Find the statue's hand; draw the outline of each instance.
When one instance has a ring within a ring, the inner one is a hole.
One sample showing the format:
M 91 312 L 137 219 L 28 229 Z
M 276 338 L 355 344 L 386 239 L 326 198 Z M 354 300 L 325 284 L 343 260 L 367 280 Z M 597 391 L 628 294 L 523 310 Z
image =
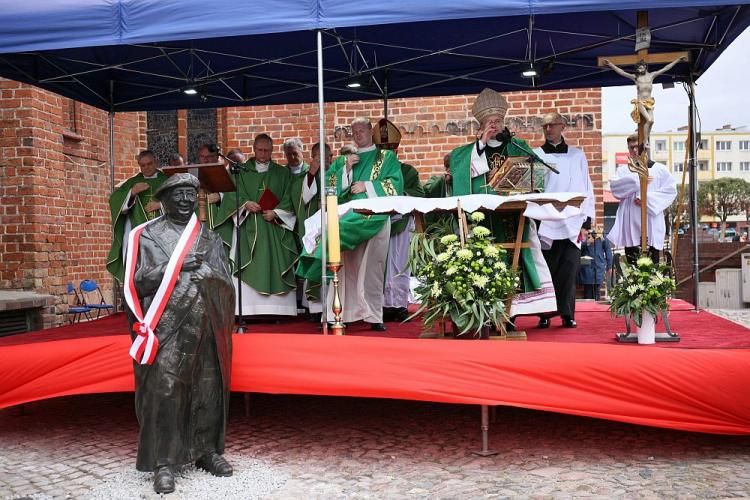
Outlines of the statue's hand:
M 191 255 L 187 255 L 183 263 L 181 271 L 189 272 L 194 271 L 198 269 L 202 266 L 204 257 L 203 254 L 195 254 Z
M 191 281 L 198 282 L 203 280 L 208 277 L 211 273 L 211 268 L 204 264 L 192 273 L 191 274 Z

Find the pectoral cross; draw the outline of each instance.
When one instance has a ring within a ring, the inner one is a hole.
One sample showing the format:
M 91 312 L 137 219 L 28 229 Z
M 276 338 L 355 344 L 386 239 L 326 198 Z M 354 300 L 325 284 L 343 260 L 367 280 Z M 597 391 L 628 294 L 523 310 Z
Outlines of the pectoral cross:
M 648 29 L 648 12 L 640 10 L 637 14 L 636 50 L 637 54 L 633 56 L 614 56 L 610 57 L 602 56 L 598 58 L 598 66 L 608 66 L 621 76 L 631 79 L 636 83 L 637 98 L 632 101 L 634 108 L 631 116 L 638 125 L 638 141 L 641 153 L 639 159 L 629 159 L 629 169 L 639 175 L 640 187 L 641 219 L 641 247 L 644 254 L 648 252 L 647 207 L 648 173 L 650 133 L 653 123 L 653 113 L 654 101 L 651 95 L 654 80 L 680 62 L 688 62 L 689 52 L 675 52 L 652 54 L 648 52 L 650 41 L 650 33 Z M 669 63 L 660 70 L 650 73 L 646 70 L 649 63 Z M 619 66 L 635 65 L 636 69 L 635 75 L 623 71 Z

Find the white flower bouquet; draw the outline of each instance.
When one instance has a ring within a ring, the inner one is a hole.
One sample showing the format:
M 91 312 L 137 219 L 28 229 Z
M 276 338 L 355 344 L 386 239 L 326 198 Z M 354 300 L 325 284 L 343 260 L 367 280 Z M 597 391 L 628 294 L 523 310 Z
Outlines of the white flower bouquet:
M 461 245 L 458 236 L 454 234 L 451 221 L 445 221 L 429 226 L 424 233 L 415 233 L 410 246 L 410 266 L 420 283 L 415 292 L 421 304 L 414 316 L 424 313 L 423 323 L 426 331 L 433 329 L 436 321 L 449 317 L 460 331 L 459 336 L 472 331 L 477 337 L 485 326 L 493 325 L 500 330 L 508 319 L 506 303 L 515 293 L 519 285 L 519 275 L 508 265 L 506 251 L 493 243 L 489 229 L 478 224 L 484 220 L 484 214 L 475 211 L 470 217 L 472 223 L 465 244 Z
M 675 280 L 669 276 L 669 269 L 666 265 L 654 262 L 648 256 L 643 256 L 637 259 L 635 265 L 625 264 L 622 269 L 623 276 L 610 293 L 612 299 L 610 310 L 614 316 L 632 317 L 635 324 L 640 327 L 643 320 L 643 313 L 647 312 L 655 316 L 668 307 L 667 299 L 676 289 Z

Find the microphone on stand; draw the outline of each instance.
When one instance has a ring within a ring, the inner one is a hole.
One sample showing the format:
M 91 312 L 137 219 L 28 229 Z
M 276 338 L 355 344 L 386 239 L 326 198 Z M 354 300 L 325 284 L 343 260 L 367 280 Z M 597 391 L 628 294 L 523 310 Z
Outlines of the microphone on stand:
M 508 127 L 504 127 L 503 130 L 498 133 L 495 138 L 497 141 L 504 145 L 510 143 L 515 133 L 511 132 Z

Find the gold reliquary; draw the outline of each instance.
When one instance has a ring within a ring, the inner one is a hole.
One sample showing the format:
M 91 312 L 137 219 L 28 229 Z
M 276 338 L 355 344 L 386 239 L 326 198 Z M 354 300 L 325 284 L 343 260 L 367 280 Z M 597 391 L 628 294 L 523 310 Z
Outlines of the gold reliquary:
M 509 156 L 501 164 L 491 169 L 488 175 L 488 185 L 494 189 L 497 193 L 502 195 L 509 194 L 539 192 L 544 192 L 544 177 L 549 168 L 538 162 L 531 163 L 528 156 Z

